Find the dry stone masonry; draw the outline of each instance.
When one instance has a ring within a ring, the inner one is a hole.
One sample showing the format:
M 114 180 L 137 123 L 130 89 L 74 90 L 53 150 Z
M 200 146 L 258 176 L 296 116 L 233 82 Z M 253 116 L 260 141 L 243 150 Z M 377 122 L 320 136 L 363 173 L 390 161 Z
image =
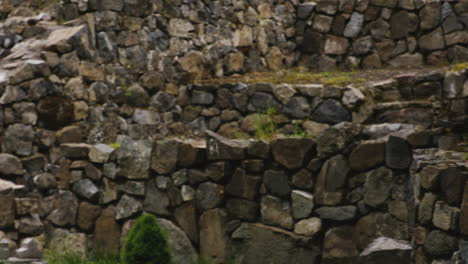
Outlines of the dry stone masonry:
M 223 263 L 232 258 L 247 264 L 276 263 L 465 263 L 468 259 L 468 171 L 466 138 L 468 119 L 468 71 L 462 64 L 453 69 L 443 68 L 392 75 L 386 80 L 346 86 L 318 84 L 236 82 L 212 85 L 200 84 L 199 79 L 259 71 L 277 71 L 299 66 L 328 71 L 343 66 L 370 68 L 392 65 L 397 67 L 452 62 L 467 59 L 467 34 L 468 1 L 437 1 L 323 0 L 315 2 L 288 1 L 92 0 L 65 1 L 44 13 L 34 12 L 40 8 L 35 1 L 6 0 L 2 2 L 0 12 L 5 15 L 0 32 L 0 260 L 8 259 L 8 263 L 38 263 L 45 248 L 86 254 L 90 249 L 118 250 L 137 216 L 144 212 L 155 214 L 168 233 L 176 264 L 190 264 L 199 255 L 213 259 L 214 263 Z M 275 124 L 278 136 L 270 140 L 253 140 L 260 126 Z

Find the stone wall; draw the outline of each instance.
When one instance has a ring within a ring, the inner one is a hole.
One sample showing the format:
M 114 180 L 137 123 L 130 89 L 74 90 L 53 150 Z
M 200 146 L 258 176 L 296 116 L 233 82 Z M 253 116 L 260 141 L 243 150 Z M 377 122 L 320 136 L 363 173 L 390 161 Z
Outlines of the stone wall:
M 362 126 L 350 123 L 340 123 L 325 130 L 314 140 L 307 138 L 279 138 L 273 141 L 229 140 L 209 131 L 207 140 L 166 139 L 153 142 L 147 139 L 132 140 L 128 135 L 119 135 L 115 144 L 64 143 L 73 136 L 69 133 L 57 135 L 62 144 L 51 150 L 49 157 L 39 153 L 20 158 L 9 153 L 0 154 L 0 170 L 3 179 L 0 185 L 2 243 L 20 258 L 34 258 L 45 241 L 61 250 L 86 252 L 88 248 L 117 250 L 136 217 L 143 212 L 155 214 L 169 234 L 177 263 L 191 263 L 197 252 L 219 264 L 234 256 L 244 263 L 292 263 L 348 263 L 371 263 L 369 259 L 380 259 L 383 253 L 409 264 L 413 250 L 418 263 L 429 263 L 433 259 L 465 258 L 466 243 L 463 237 L 466 233 L 466 180 L 468 167 L 463 153 L 432 149 L 435 143 L 451 138 L 439 129 L 419 131 L 402 125 L 390 124 Z M 19 141 L 17 151 L 24 150 L 27 144 Z M 427 142 L 425 150 L 414 147 Z M 21 240 L 21 249 L 13 251 Z M 380 250 L 394 250 L 386 253 Z
M 299 5 L 297 10 L 298 18 L 296 25 L 297 43 L 301 47 L 302 65 L 314 65 L 321 70 L 330 70 L 335 69 L 337 65 L 350 68 L 358 68 L 373 69 L 387 66 L 398 67 L 415 67 L 425 65 L 442 65 L 457 61 L 466 61 L 468 57 L 468 36 L 467 32 L 468 22 L 468 12 L 466 1 L 445 1 L 399 0 L 385 1 L 375 0 L 356 1 L 322 0 L 315 3 L 306 3 Z

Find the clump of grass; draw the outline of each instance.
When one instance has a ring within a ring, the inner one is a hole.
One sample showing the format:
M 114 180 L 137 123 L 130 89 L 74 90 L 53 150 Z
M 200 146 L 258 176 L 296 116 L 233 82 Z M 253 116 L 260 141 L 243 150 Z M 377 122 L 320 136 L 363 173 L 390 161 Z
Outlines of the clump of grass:
M 451 66 L 450 69 L 452 71 L 462 71 L 468 69 L 468 62 L 462 62 L 464 63 L 459 63 Z
M 277 113 L 277 110 L 273 107 L 268 107 L 265 112 L 266 113 L 256 115 L 254 116 L 253 123 L 255 131 L 255 138 L 258 140 L 266 139 L 270 139 L 274 138 L 275 135 L 277 135 L 277 125 L 274 118 Z
M 294 121 L 294 129 L 291 135 L 289 136 L 299 138 L 303 138 L 307 136 L 307 132 L 302 128 L 300 122 L 298 121 Z
M 105 252 L 96 252 L 90 253 L 88 257 L 84 257 L 80 254 L 73 252 L 60 252 L 49 250 L 45 252 L 44 257 L 48 264 L 120 264 L 119 254 L 115 253 Z

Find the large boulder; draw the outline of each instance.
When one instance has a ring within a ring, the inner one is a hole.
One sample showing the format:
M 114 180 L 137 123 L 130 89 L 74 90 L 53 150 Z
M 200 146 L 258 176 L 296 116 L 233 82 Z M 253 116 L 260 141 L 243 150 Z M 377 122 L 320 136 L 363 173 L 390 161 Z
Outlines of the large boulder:
M 321 104 L 315 110 L 312 115 L 312 120 L 317 122 L 322 123 L 336 124 L 342 122 L 351 121 L 352 117 L 349 111 L 339 102 L 331 99 L 327 99 Z
M 243 223 L 236 229 L 232 235 L 232 243 L 233 245 L 231 254 L 246 264 L 288 263 L 303 264 L 311 264 L 318 263 L 319 249 L 310 238 L 302 236 L 273 227 L 271 227 L 260 224 Z
M 172 254 L 172 259 L 174 263 L 187 264 L 192 264 L 194 260 L 198 257 L 197 253 L 186 234 L 178 227 L 170 221 L 162 218 L 158 218 L 157 220 L 161 227 L 166 230 L 168 236 L 169 246 L 170 250 Z
M 207 156 L 209 160 L 240 160 L 244 158 L 248 145 L 248 141 L 240 140 L 230 140 L 221 136 L 221 135 L 215 133 L 207 130 L 206 133 L 209 137 L 207 145 L 208 151 Z

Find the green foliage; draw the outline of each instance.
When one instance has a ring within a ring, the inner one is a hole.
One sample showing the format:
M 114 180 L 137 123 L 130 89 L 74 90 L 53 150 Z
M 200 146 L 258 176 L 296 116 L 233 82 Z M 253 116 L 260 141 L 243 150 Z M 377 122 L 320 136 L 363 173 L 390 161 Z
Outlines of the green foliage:
M 122 264 L 168 264 L 172 263 L 172 259 L 167 240 L 167 236 L 164 230 L 159 225 L 155 217 L 149 214 L 145 214 L 138 218 L 134 227 L 130 231 L 126 238 L 122 253 Z
M 114 149 L 118 149 L 121 148 L 121 144 L 117 143 L 112 143 L 111 142 L 110 147 Z
M 44 259 L 50 264 L 118 264 L 120 263 L 119 259 L 119 255 L 115 253 L 103 252 L 97 252 L 91 253 L 86 259 L 79 254 L 72 252 L 58 252 L 49 250 L 45 252 Z
M 300 122 L 296 121 L 294 123 L 294 128 L 293 132 L 290 136 L 292 137 L 303 138 L 307 136 L 307 134 L 305 130 L 301 127 Z
M 277 114 L 277 110 L 273 107 L 268 107 L 265 112 L 264 114 L 259 114 L 254 116 L 253 121 L 253 123 L 255 131 L 255 138 L 259 140 L 264 139 L 272 139 L 277 133 L 277 125 L 275 121 L 275 115 Z
M 468 161 L 468 153 L 465 153 L 464 158 L 464 159 Z

